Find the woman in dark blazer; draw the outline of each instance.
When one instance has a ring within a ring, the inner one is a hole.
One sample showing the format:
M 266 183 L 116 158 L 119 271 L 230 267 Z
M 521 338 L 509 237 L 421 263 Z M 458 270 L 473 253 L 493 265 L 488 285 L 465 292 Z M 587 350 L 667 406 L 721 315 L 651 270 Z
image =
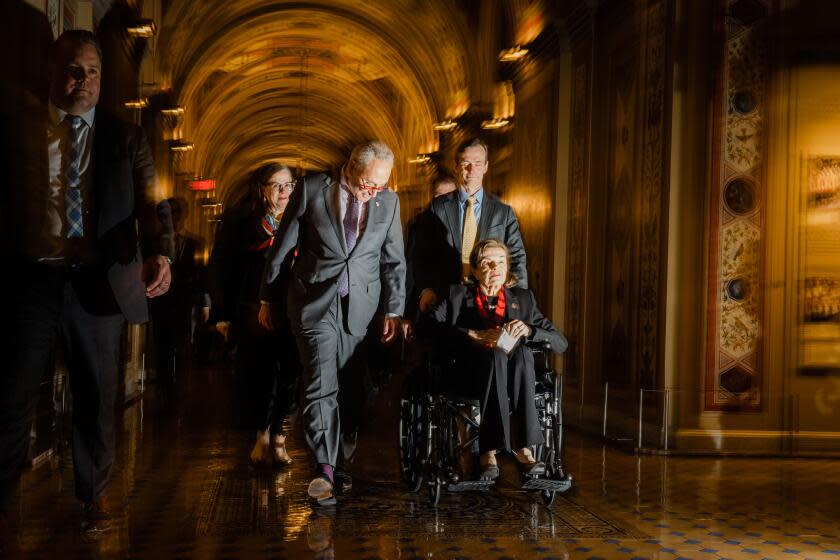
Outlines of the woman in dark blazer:
M 468 377 L 462 380 L 479 390 L 481 416 L 479 434 L 479 445 L 482 479 L 491 480 L 500 476 L 495 454 L 501 450 L 512 451 L 526 473 L 540 474 L 545 465 L 534 460 L 531 447 L 544 442 L 535 407 L 535 376 L 533 355 L 525 345 L 525 341 L 548 342 L 555 353 L 562 353 L 567 347 L 567 340 L 540 311 L 530 290 L 513 287 L 518 280 L 509 273 L 510 252 L 499 240 L 489 239 L 478 243 L 471 253 L 470 263 L 475 285 L 450 285 L 448 297 L 434 309 L 433 316 L 440 325 L 441 343 L 462 365 L 459 374 Z M 508 354 L 496 344 L 504 331 L 518 341 Z
M 232 320 L 236 323 L 237 341 L 236 364 L 238 373 L 245 385 L 252 426 L 256 431 L 256 440 L 249 457 L 253 466 L 264 467 L 288 465 L 291 461 L 285 446 L 286 438 L 282 425 L 294 399 L 294 386 L 300 368 L 296 345 L 283 311 L 279 311 L 272 331 L 259 325 L 258 316 L 260 305 L 259 292 L 268 248 L 275 242 L 274 234 L 295 186 L 291 170 L 286 165 L 270 163 L 254 170 L 249 181 L 249 194 L 246 206 L 225 216 L 217 237 L 210 266 L 215 296 L 214 308 L 217 320 Z

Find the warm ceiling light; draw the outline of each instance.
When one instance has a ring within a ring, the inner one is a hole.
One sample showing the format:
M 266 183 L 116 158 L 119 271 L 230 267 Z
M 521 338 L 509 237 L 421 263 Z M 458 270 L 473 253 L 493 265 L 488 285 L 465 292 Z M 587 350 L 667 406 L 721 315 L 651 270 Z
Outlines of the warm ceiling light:
M 128 34 L 134 37 L 148 38 L 154 36 L 156 32 L 156 26 L 153 20 L 147 19 L 137 21 L 135 24 L 127 28 Z
M 450 119 L 448 119 L 434 124 L 433 129 L 437 131 L 450 131 L 454 129 L 458 126 L 457 122 Z
M 142 97 L 135 99 L 131 99 L 124 102 L 124 107 L 130 109 L 142 109 L 147 107 L 149 103 L 147 97 Z
M 216 189 L 216 179 L 197 178 L 187 182 L 187 189 L 194 191 L 212 191 Z
M 181 106 L 174 106 L 162 109 L 161 109 L 160 113 L 165 116 L 170 117 L 182 116 L 185 112 L 185 108 Z
M 481 128 L 485 130 L 494 130 L 502 128 L 506 126 L 510 123 L 510 119 L 500 118 L 494 118 L 494 119 L 482 121 Z
M 193 143 L 180 140 L 176 140 L 170 143 L 170 150 L 174 152 L 187 152 L 191 151 L 195 147 Z
M 499 60 L 503 62 L 513 62 L 517 61 L 521 59 L 528 54 L 528 49 L 517 46 L 512 48 L 501 51 L 499 56 Z
M 431 157 L 427 154 L 419 154 L 416 156 L 408 160 L 409 163 L 418 164 L 422 164 L 427 163 L 431 161 Z

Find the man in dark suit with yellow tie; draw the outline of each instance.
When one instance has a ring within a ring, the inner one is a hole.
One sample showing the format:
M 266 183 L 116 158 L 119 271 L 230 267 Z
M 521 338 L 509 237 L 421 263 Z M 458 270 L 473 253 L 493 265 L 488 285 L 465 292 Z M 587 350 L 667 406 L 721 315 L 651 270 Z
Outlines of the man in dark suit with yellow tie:
M 5 107 L 2 113 L 4 144 L 2 163 L 12 179 L 0 201 L 4 231 L 2 242 L 7 264 L 2 284 L 8 300 L 6 319 L 9 333 L 3 340 L 2 354 L 6 363 L 0 375 L 0 483 L 6 504 L 24 462 L 40 379 L 51 365 L 55 348 L 61 343 L 73 398 L 73 456 L 76 496 L 83 504 L 83 528 L 92 532 L 109 527 L 107 488 L 114 459 L 115 436 L 114 411 L 118 383 L 121 333 L 125 322 L 145 322 L 148 318 L 148 298 L 165 294 L 171 281 L 170 268 L 172 224 L 167 205 L 159 206 L 163 227 L 159 226 L 152 197 L 155 175 L 149 147 L 140 129 L 98 109 L 102 53 L 93 33 L 77 30 L 62 33 L 50 49 L 50 100 L 44 111 L 18 114 Z M 10 147 L 15 135 L 20 144 Z
M 483 179 L 489 168 L 489 147 L 478 137 L 464 141 L 458 148 L 456 154 L 456 180 L 458 187 L 457 191 L 433 199 L 428 211 L 429 218 L 424 221 L 423 231 L 417 233 L 417 239 L 407 257 L 412 262 L 413 286 L 418 298 L 417 304 L 421 312 L 426 312 L 449 293 L 448 285 L 460 282 L 469 274 L 469 254 L 479 241 L 496 238 L 509 248 L 511 257 L 510 270 L 516 277 L 520 288 L 528 288 L 526 255 L 518 220 L 512 208 L 483 188 Z
M 313 453 L 320 472 L 309 484 L 308 493 L 320 506 L 334 503 L 335 468 L 339 466 L 342 429 L 339 418 L 339 382 L 352 384 L 358 392 L 363 381 L 353 374 L 362 359 L 362 342 L 375 314 L 379 314 L 380 339 L 388 343 L 396 336 L 405 304 L 405 262 L 398 196 L 386 187 L 394 162 L 393 152 L 382 142 L 369 142 L 356 147 L 338 177 L 319 174 L 305 177 L 294 190 L 266 258 L 266 268 L 261 297 L 264 303 L 259 317 L 264 326 L 271 328 L 271 304 L 286 298 L 292 330 L 296 337 L 303 370 L 302 416 L 306 441 Z M 293 257 L 288 283 L 280 281 L 281 271 Z M 358 408 L 360 402 L 353 402 L 350 408 Z

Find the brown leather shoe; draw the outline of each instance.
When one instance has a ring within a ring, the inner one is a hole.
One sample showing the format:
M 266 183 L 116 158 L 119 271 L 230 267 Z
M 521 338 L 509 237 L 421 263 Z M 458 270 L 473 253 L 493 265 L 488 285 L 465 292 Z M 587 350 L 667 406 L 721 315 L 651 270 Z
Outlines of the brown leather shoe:
M 82 520 L 81 527 L 84 532 L 101 532 L 106 531 L 111 528 L 112 517 L 109 504 L 107 497 L 103 496 L 91 502 L 85 502 L 82 506 Z

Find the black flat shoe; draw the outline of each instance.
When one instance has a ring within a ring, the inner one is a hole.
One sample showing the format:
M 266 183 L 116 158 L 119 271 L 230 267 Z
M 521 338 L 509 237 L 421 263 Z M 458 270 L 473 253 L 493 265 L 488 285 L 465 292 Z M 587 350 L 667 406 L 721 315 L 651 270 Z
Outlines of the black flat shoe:
M 500 475 L 500 471 L 498 465 L 487 465 L 482 468 L 482 471 L 479 476 L 480 480 L 488 481 L 492 481 L 498 479 Z
M 536 461 L 528 463 L 519 463 L 520 470 L 523 475 L 530 476 L 540 476 L 545 474 L 545 466 L 544 462 L 540 461 Z

